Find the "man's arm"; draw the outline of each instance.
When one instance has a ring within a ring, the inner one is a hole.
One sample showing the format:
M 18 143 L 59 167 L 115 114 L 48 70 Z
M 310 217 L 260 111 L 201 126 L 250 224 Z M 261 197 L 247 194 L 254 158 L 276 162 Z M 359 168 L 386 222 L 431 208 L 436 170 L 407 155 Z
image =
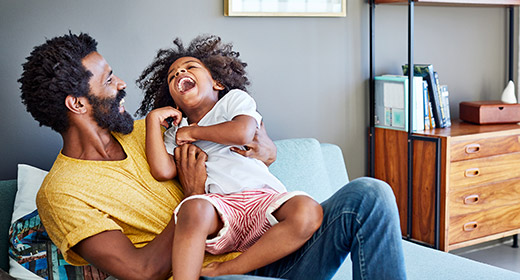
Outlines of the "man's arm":
M 276 159 L 277 149 L 274 143 L 267 134 L 264 123 L 262 121 L 260 128 L 257 128 L 252 142 L 245 145 L 246 150 L 242 150 L 234 147 L 231 150 L 242 155 L 243 156 L 248 157 L 255 158 L 263 162 L 269 167 Z
M 119 230 L 106 231 L 95 235 L 83 240 L 71 249 L 78 254 L 88 262 L 103 271 L 119 279 L 165 279 L 171 274 L 171 263 L 173 238 L 175 226 L 173 217 L 162 233 L 155 237 L 152 241 L 142 248 L 136 248 L 126 236 Z
M 87 261 L 101 270 L 119 279 L 165 279 L 171 272 L 173 238 L 175 226 L 173 217 L 162 233 L 155 237 L 152 241 L 142 248 L 136 248 L 126 236 L 119 230 L 107 231 L 97 234 L 82 241 L 71 249 Z M 204 186 L 207 175 L 205 167 L 205 163 L 207 156 L 201 149 L 194 145 L 188 144 L 175 148 L 175 159 L 178 171 L 178 178 L 183 187 L 185 196 L 204 193 Z

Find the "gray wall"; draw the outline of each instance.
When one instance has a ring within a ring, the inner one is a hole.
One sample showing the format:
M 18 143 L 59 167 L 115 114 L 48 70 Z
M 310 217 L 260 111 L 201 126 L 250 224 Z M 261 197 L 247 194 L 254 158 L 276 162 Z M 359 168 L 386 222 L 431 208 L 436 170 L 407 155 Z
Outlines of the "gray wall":
M 343 150 L 351 178 L 366 175 L 366 155 L 368 107 L 368 5 L 363 0 L 348 0 L 347 18 L 232 18 L 223 16 L 223 0 L 218 0 L 90 1 L 68 0 L 1 0 L 0 5 L 0 47 L 1 57 L 0 83 L 2 90 L 0 94 L 0 138 L 1 144 L 0 179 L 16 178 L 16 163 L 28 163 L 48 170 L 61 146 L 61 137 L 47 128 L 38 126 L 20 102 L 18 79 L 21 73 L 21 65 L 34 46 L 49 38 L 69 32 L 87 32 L 98 40 L 100 53 L 108 60 L 117 75 L 128 83 L 126 109 L 135 113 L 142 96 L 134 82 L 142 70 L 151 60 L 157 49 L 170 46 L 173 37 L 180 37 L 187 42 L 200 33 L 214 33 L 233 43 L 247 63 L 252 84 L 250 91 L 257 101 L 272 139 L 299 137 L 315 137 L 321 141 L 338 144 Z M 506 11 L 500 8 L 464 8 L 416 7 L 416 62 L 433 63 L 443 84 L 449 85 L 453 118 L 458 116 L 458 103 L 463 100 L 498 99 L 505 84 L 505 72 L 506 46 L 505 42 Z M 400 64 L 406 61 L 406 8 L 402 6 L 377 6 L 377 74 L 400 74 Z

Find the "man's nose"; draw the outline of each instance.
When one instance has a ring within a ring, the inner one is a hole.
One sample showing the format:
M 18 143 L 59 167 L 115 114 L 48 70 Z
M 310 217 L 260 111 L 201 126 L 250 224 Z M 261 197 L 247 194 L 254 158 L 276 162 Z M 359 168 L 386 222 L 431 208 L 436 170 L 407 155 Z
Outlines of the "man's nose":
M 120 90 L 124 90 L 126 87 L 127 86 L 125 82 L 119 78 L 117 76 L 117 89 Z

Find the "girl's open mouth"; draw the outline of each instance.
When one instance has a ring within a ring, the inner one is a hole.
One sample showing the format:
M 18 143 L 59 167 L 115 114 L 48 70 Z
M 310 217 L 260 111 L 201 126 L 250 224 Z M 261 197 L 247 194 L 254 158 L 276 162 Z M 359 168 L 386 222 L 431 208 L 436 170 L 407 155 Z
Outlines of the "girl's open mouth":
M 177 88 L 180 93 L 182 93 L 186 92 L 195 87 L 196 84 L 194 80 L 191 78 L 187 76 L 180 78 L 177 84 Z

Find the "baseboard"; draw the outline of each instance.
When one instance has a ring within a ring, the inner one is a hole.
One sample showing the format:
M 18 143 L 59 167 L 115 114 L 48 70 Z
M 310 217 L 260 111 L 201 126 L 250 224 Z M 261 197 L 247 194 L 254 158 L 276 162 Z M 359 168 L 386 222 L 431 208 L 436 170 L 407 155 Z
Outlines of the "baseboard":
M 485 242 L 470 246 L 450 251 L 450 253 L 457 255 L 462 255 L 470 253 L 477 251 L 488 249 L 494 247 L 503 245 L 507 245 L 512 246 L 512 238 L 510 235 L 509 237 L 505 237 L 498 239 Z

